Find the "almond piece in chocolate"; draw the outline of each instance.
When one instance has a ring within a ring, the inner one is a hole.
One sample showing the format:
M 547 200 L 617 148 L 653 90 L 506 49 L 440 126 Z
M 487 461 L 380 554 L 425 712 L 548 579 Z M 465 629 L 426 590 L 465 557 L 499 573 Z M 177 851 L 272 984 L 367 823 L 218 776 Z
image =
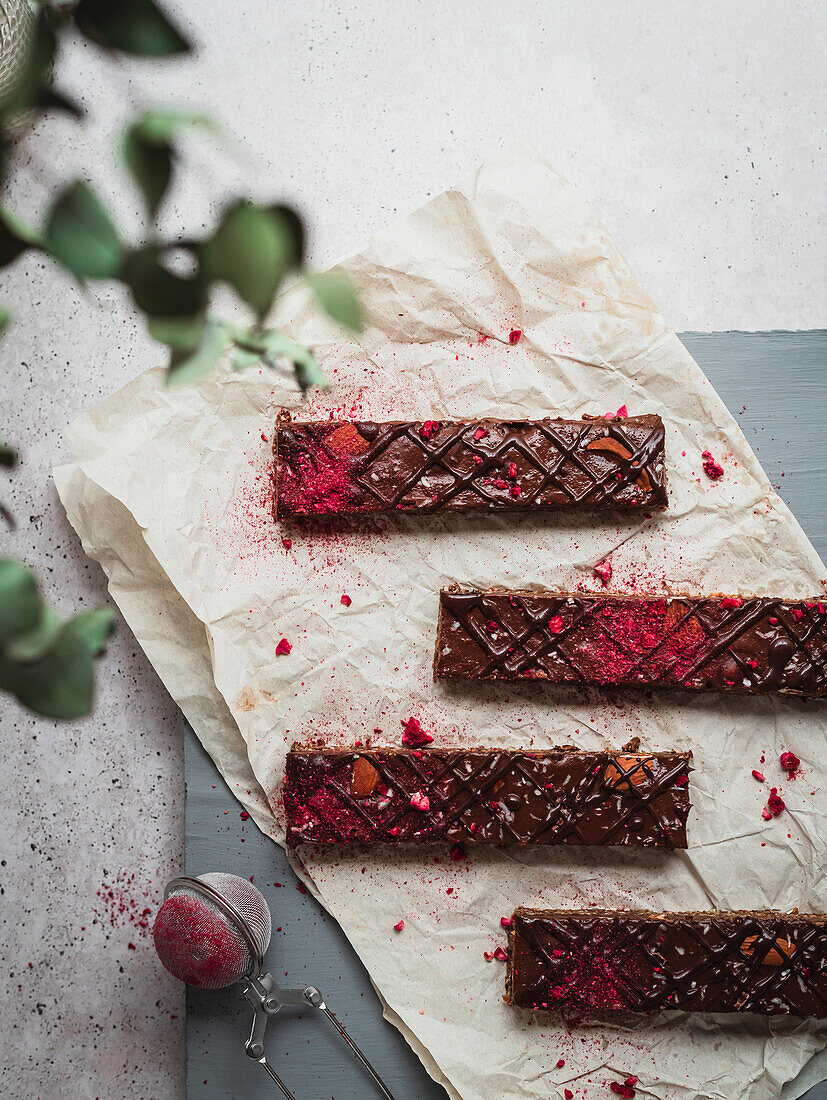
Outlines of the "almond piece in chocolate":
M 632 786 L 639 787 L 651 781 L 652 776 L 647 766 L 654 763 L 652 757 L 640 754 L 626 754 L 617 756 L 607 764 L 604 774 L 604 782 L 610 789 L 630 790 Z
M 356 798 L 364 798 L 369 796 L 374 789 L 379 779 L 379 774 L 366 757 L 358 757 L 354 763 L 350 787 L 351 794 Z

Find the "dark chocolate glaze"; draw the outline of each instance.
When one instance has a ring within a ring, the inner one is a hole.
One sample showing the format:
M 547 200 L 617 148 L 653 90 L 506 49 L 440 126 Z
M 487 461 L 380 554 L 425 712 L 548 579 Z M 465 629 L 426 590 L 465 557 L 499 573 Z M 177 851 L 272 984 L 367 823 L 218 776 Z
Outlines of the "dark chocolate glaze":
M 653 508 L 668 504 L 664 466 L 664 427 L 659 415 L 647 415 L 618 419 L 510 421 L 486 419 L 470 422 L 393 422 L 383 423 L 331 421 L 278 422 L 275 443 L 275 511 L 278 518 L 326 514 L 466 510 L 523 510 L 566 507 Z
M 668 1009 L 711 1012 L 751 1012 L 765 1015 L 788 1014 L 804 1017 L 827 1017 L 827 918 L 823 915 L 787 915 L 775 912 L 721 912 L 665 913 L 586 911 L 547 911 L 519 909 L 514 914 L 509 937 L 506 1001 L 533 1010 L 650 1012 Z
M 390 748 L 326 749 L 315 746 L 295 746 L 287 757 L 284 791 L 289 843 L 433 843 L 438 841 L 530 845 L 581 844 L 686 848 L 686 819 L 689 811 L 688 776 L 691 753 L 643 753 L 635 748 L 616 753 L 580 751 L 570 748 L 539 752 L 492 749 L 438 749 L 402 750 Z M 411 803 L 422 794 L 429 799 L 428 811 L 414 808 Z
M 827 608 L 824 603 L 773 598 L 703 597 L 647 598 L 518 592 L 446 591 L 442 591 L 434 676 L 482 679 L 537 679 L 567 684 L 632 685 L 755 694 L 778 692 L 811 697 L 823 697 L 827 688 Z

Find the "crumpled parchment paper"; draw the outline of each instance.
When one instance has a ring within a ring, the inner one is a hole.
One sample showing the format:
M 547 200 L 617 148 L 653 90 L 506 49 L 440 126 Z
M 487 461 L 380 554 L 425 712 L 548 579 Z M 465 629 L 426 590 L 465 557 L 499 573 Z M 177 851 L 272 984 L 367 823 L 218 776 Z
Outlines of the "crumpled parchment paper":
M 315 349 L 333 386 L 302 407 L 290 381 L 259 370 L 236 375 L 226 366 L 194 388 L 166 391 L 160 370 L 148 372 L 68 427 L 75 462 L 54 472 L 62 502 L 86 549 L 106 570 L 112 594 L 149 657 L 232 788 L 263 830 L 282 843 L 280 785 L 285 751 L 298 738 L 401 740 L 402 721 L 414 714 L 441 744 L 617 746 L 638 735 L 647 747 L 692 748 L 695 758 L 689 852 L 606 850 L 470 851 L 467 860 L 448 859 L 447 848 L 399 853 L 300 850 L 296 869 L 341 925 L 371 974 L 387 1011 L 433 1075 L 462 1100 L 607 1095 L 608 1083 L 635 1073 L 639 1096 L 774 1098 L 827 1043 L 827 1022 L 676 1014 L 568 1023 L 515 1010 L 502 1003 L 503 964 L 483 956 L 505 942 L 499 919 L 518 905 L 676 909 L 761 907 L 823 911 L 825 710 L 817 704 L 785 699 L 568 691 L 546 685 L 434 685 L 431 667 L 439 587 L 450 582 L 601 590 L 592 565 L 611 556 L 616 591 L 662 593 L 717 591 L 819 596 L 825 569 L 711 386 L 642 290 L 603 227 L 570 186 L 528 146 L 520 144 L 373 240 L 362 253 L 341 265 L 360 287 L 371 324 L 356 340 L 330 328 L 298 286 L 285 295 L 275 321 Z M 309 415 L 381 419 L 602 414 L 626 404 L 630 413 L 659 412 L 666 423 L 671 507 L 661 516 L 390 517 L 305 528 L 273 522 L 270 442 L 276 413 L 283 405 Z M 788 810 L 768 823 L 760 817 L 769 785 L 779 786 Z M 789 782 L 776 761 L 786 748 L 803 758 L 800 776 Z M 723 464 L 726 476 L 714 483 L 701 472 L 705 448 Z M 784 1091 L 791 1098 L 819 1075 L 812 1067 Z M 274 655 L 282 636 L 293 644 L 289 656 Z M 768 777 L 763 787 L 749 773 L 759 765 Z

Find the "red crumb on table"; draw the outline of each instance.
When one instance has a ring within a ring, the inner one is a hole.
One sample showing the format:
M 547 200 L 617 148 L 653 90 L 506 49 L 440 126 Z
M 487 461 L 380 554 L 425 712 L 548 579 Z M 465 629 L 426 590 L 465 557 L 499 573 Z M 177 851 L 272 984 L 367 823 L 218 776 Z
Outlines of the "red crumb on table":
M 723 476 L 724 472 L 723 468 L 714 458 L 709 450 L 703 450 L 702 455 L 704 473 L 712 480 L 717 480 Z
M 548 627 L 551 632 L 555 634 L 559 633 L 564 629 L 565 623 L 561 616 L 557 615 L 551 618 L 548 623 Z
M 417 791 L 411 796 L 410 803 L 412 808 L 421 812 L 429 812 L 429 799 L 427 795 L 424 795 L 422 791 Z
M 493 958 L 499 961 L 503 962 L 507 961 L 507 954 L 505 950 L 501 947 L 497 947 L 493 953 Z
M 467 859 L 467 853 L 458 842 L 449 850 L 449 858 L 453 861 L 461 861 Z
M 438 422 L 429 420 L 424 422 L 421 426 L 419 432 L 420 436 L 427 441 L 431 439 L 440 429 L 440 423 Z
M 290 654 L 292 647 L 291 643 L 286 638 L 282 638 L 278 643 L 275 650 L 276 655 L 286 655 Z
M 761 772 L 756 769 L 753 769 L 751 774 L 757 781 L 761 782 L 765 782 L 765 777 Z
M 772 787 L 770 793 L 767 804 L 767 808 L 773 816 L 778 816 L 785 808 L 785 803 L 781 797 L 778 794 L 776 787 Z
M 772 819 L 772 815 L 766 806 L 762 810 L 761 816 L 764 820 L 768 821 Z
M 573 1100 L 574 1094 L 571 1089 L 565 1088 L 564 1091 L 564 1096 L 565 1100 Z
M 509 343 L 513 345 L 514 344 L 518 343 L 522 335 L 522 330 L 518 329 L 512 329 L 509 333 Z
M 506 929 L 510 928 L 512 926 L 513 920 L 511 917 L 507 917 L 503 916 L 500 921 L 502 927 Z
M 347 594 L 342 594 L 340 599 L 340 603 L 345 606 L 349 608 L 352 604 L 352 598 Z
M 793 778 L 794 773 L 800 768 L 801 761 L 793 752 L 787 751 L 780 755 L 780 766 L 787 771 L 789 778 Z
M 608 560 L 602 560 L 593 567 L 593 572 L 600 578 L 601 582 L 604 587 L 608 584 L 612 576 L 612 563 Z
M 242 821 L 244 821 L 248 820 L 250 816 L 248 812 L 246 810 L 242 810 L 239 815 Z
M 558 1060 L 556 1064 L 556 1068 L 562 1068 L 565 1064 L 565 1060 L 562 1058 L 558 1059 Z
M 403 728 L 402 743 L 407 747 L 418 748 L 433 742 L 433 736 L 423 729 L 419 721 L 415 717 L 411 717 L 406 721 L 402 721 Z
M 283 548 L 288 552 L 292 547 L 292 540 L 289 538 L 282 538 L 281 543 Z
M 394 926 L 394 930 L 397 932 L 401 932 L 404 927 L 404 920 L 400 919 Z

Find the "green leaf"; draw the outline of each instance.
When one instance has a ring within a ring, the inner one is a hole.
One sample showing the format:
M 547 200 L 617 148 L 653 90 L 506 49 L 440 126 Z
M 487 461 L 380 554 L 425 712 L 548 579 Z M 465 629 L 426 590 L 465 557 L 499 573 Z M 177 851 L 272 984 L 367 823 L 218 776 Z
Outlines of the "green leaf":
M 123 250 L 116 230 L 106 211 L 90 187 L 83 181 L 77 180 L 61 193 L 53 206 L 49 216 L 45 237 L 46 248 L 55 258 L 79 278 L 104 278 L 117 276 L 121 266 Z
M 66 630 L 81 639 L 87 646 L 90 656 L 97 656 L 101 651 L 105 642 L 111 635 L 115 628 L 115 612 L 109 608 L 100 608 L 78 614 L 66 624 Z
M 154 339 L 178 351 L 193 351 L 202 341 L 206 320 L 202 315 L 193 317 L 159 318 L 151 318 L 148 323 L 148 331 Z
M 174 386 L 195 382 L 211 370 L 215 365 L 227 346 L 227 335 L 221 324 L 212 320 L 208 320 L 204 323 L 200 342 L 196 348 L 187 350 L 173 348 L 166 378 L 167 385 Z
M 38 247 L 42 242 L 40 235 L 34 230 L 27 226 L 10 210 L 0 206 L 0 267 L 6 266 L 14 261 L 18 255 L 30 247 Z
M 172 141 L 180 135 L 181 131 L 190 128 L 199 128 L 215 133 L 219 130 L 216 123 L 205 114 L 174 109 L 160 109 L 156 108 L 143 113 L 131 128 L 136 129 L 143 140 L 159 144 Z
M 0 336 L 4 333 L 11 319 L 11 312 L 6 307 L 0 306 Z
M 291 268 L 296 269 L 300 268 L 304 263 L 306 242 L 304 225 L 301 217 L 294 208 L 282 204 L 276 204 L 267 207 L 268 211 L 281 222 L 284 230 L 291 243 Z
M 356 293 L 349 281 L 339 276 L 331 274 L 323 274 L 308 277 L 308 281 L 320 305 L 331 318 L 355 332 L 362 332 L 363 325 L 362 310 Z
M 6 642 L 17 635 L 35 629 L 41 618 L 41 601 L 33 574 L 21 563 L 11 559 L 1 559 L 0 564 L 0 642 Z
M 125 164 L 141 192 L 147 207 L 150 218 L 154 219 L 169 185 L 172 175 L 175 152 L 172 142 L 184 128 L 199 126 L 209 130 L 214 127 L 206 116 L 190 112 L 166 110 L 152 110 L 141 115 L 125 132 L 122 148 Z
M 94 685 L 94 672 L 93 659 L 87 643 L 81 635 L 72 631 L 70 623 L 63 627 L 52 645 L 40 659 L 27 663 L 19 663 L 0 653 L 0 687 L 16 696 L 20 702 L 37 713 L 48 717 L 70 719 L 82 717 L 91 711 Z
M 206 304 L 206 283 L 200 273 L 192 277 L 179 276 L 161 265 L 162 249 L 151 246 L 130 252 L 125 259 L 121 272 L 121 278 L 129 287 L 138 308 L 151 317 L 158 318 L 172 317 L 189 319 L 202 314 Z
M 285 219 L 269 210 L 240 200 L 227 210 L 215 234 L 202 247 L 203 266 L 207 277 L 227 281 L 255 311 L 259 318 L 263 318 L 269 310 L 281 279 L 291 267 L 295 253 L 295 240 Z
M 76 25 L 83 35 L 105 48 L 145 57 L 164 57 L 189 52 L 191 48 L 189 43 L 152 0 L 80 0 L 73 13 Z
M 129 171 L 142 194 L 150 219 L 155 218 L 171 179 L 174 153 L 172 146 L 168 143 L 147 141 L 141 134 L 137 126 L 132 126 L 126 132 L 123 143 L 123 157 Z
M 10 660 L 20 663 L 27 663 L 41 658 L 55 641 L 62 628 L 58 615 L 43 603 L 40 609 L 40 620 L 36 626 L 30 630 L 16 636 L 6 644 L 6 654 Z

